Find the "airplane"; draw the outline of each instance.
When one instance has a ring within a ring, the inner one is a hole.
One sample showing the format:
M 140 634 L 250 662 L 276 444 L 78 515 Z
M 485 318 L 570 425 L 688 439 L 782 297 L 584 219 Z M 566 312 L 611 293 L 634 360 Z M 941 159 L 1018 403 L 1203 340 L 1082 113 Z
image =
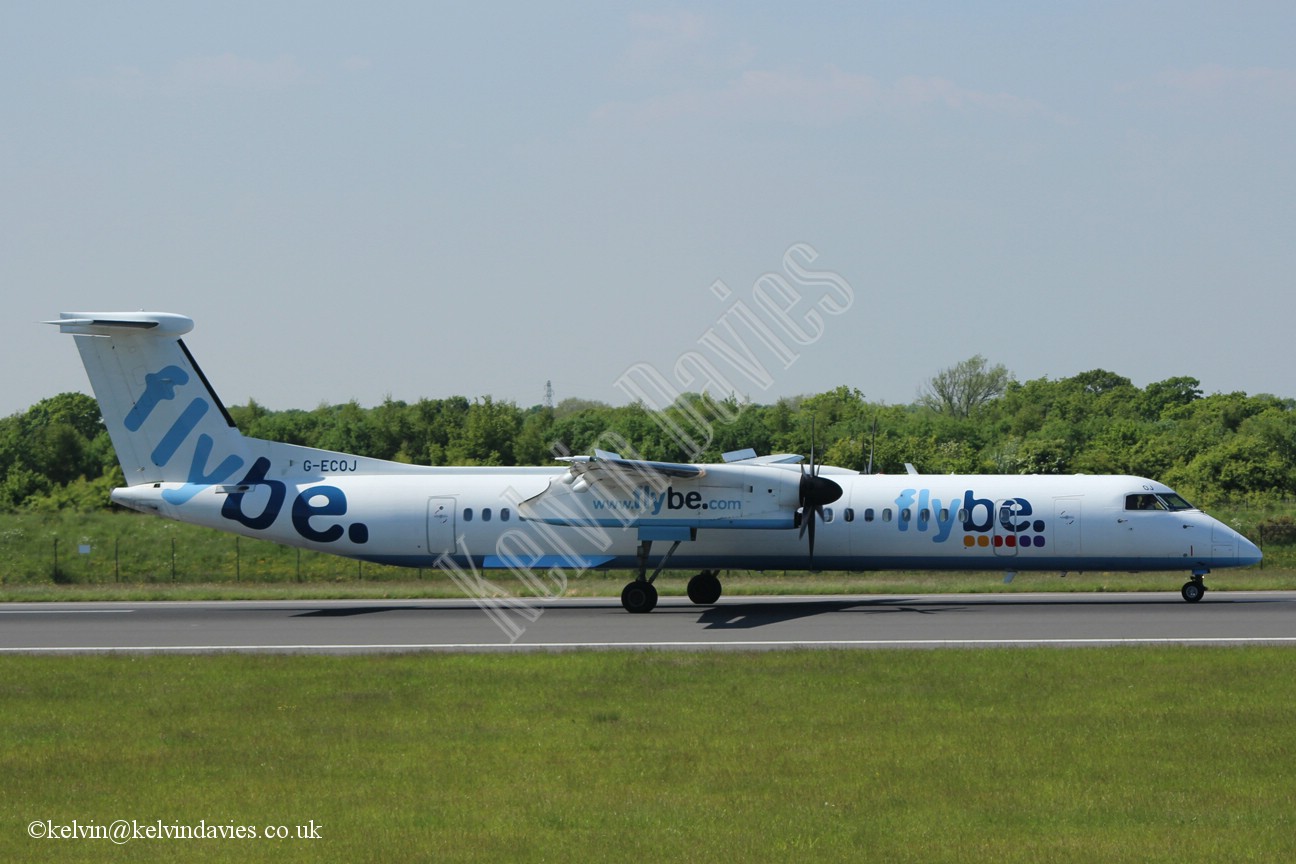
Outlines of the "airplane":
M 757 455 L 752 449 L 725 454 L 721 463 L 674 463 L 638 459 L 600 450 L 547 467 L 440 467 L 418 466 L 242 436 L 182 338 L 195 323 L 184 315 L 157 312 L 65 313 L 50 323 L 74 337 L 128 485 L 112 491 L 111 501 L 133 510 L 340 556 L 391 565 L 511 571 L 531 583 L 593 568 L 635 569 L 620 598 L 625 611 L 644 614 L 657 606 L 656 578 L 668 567 L 698 571 L 686 585 L 690 601 L 705 606 L 719 601 L 723 570 L 1005 570 L 1007 579 L 1022 571 L 1189 571 L 1180 595 L 1189 603 L 1201 601 L 1211 569 L 1253 565 L 1263 556 L 1252 542 L 1157 481 L 1125 475 L 921 475 L 862 474 L 793 454 Z

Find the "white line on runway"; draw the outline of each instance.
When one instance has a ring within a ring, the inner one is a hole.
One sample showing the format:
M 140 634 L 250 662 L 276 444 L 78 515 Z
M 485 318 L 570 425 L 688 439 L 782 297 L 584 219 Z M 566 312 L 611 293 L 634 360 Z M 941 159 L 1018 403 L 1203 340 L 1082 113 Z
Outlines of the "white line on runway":
M 798 640 L 730 641 L 516 643 L 312 644 L 145 646 L 106 646 L 0 647 L 0 654 L 27 653 L 107 653 L 140 652 L 148 653 L 297 652 L 344 651 L 357 652 L 396 651 L 537 651 L 645 649 L 682 650 L 729 648 L 766 648 L 963 647 L 1001 647 L 1114 645 L 1207 645 L 1296 644 L 1296 637 L 1189 637 L 1115 638 L 974 639 L 898 640 Z
M 0 615 L 61 614 L 119 614 L 136 612 L 136 609 L 74 609 L 61 608 L 57 609 L 0 609 Z

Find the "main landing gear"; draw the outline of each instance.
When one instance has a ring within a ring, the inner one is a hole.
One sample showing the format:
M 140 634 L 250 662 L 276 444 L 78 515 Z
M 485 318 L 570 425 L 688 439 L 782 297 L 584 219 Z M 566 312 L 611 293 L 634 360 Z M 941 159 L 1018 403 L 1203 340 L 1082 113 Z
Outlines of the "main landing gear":
M 658 594 L 653 583 L 680 544 L 678 540 L 674 542 L 651 576 L 647 576 L 647 562 L 651 541 L 640 541 L 637 554 L 639 567 L 636 579 L 625 586 L 621 595 L 621 602 L 626 611 L 637 614 L 651 612 L 657 604 Z M 715 604 L 721 595 L 722 587 L 716 570 L 705 570 L 690 578 L 687 589 L 689 598 L 694 604 L 705 605 Z
M 621 601 L 624 608 L 630 613 L 646 613 L 652 611 L 657 604 L 658 594 L 653 582 L 646 578 L 638 578 L 626 585 L 621 594 Z M 690 601 L 699 605 L 710 605 L 717 602 L 722 592 L 722 586 L 718 576 L 718 571 L 707 570 L 694 575 L 688 582 L 687 591 Z
M 651 576 L 646 576 L 648 555 L 652 544 L 652 540 L 642 540 L 639 544 L 637 552 L 638 566 L 638 574 L 636 579 L 625 586 L 622 592 L 621 601 L 626 611 L 637 614 L 651 612 L 657 604 L 658 595 L 653 583 L 680 544 L 681 540 L 675 540 Z
M 633 613 L 647 613 L 654 609 L 658 600 L 658 594 L 653 584 L 645 579 L 637 579 L 626 585 L 621 594 L 621 602 L 626 611 Z
M 690 578 L 688 583 L 687 592 L 690 601 L 699 605 L 710 605 L 717 602 L 722 592 L 722 588 L 718 575 L 718 571 L 712 570 L 705 570 Z

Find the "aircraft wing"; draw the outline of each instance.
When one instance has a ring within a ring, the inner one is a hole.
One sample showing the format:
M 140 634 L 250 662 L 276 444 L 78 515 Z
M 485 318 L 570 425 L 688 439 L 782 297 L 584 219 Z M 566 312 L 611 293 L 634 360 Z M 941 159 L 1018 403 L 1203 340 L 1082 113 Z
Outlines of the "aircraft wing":
M 702 476 L 705 472 L 705 466 L 694 464 L 625 459 L 618 454 L 596 449 L 595 456 L 561 457 L 560 461 L 570 462 L 570 472 L 577 477 L 587 477 L 591 480 L 611 472 L 644 474 L 642 475 L 681 478 L 692 478 Z
M 595 525 L 612 527 L 727 528 L 793 528 L 795 523 L 801 474 L 796 464 L 743 460 L 721 464 L 675 463 L 628 459 L 616 454 L 597 450 L 594 456 L 568 457 L 569 471 L 552 481 L 546 490 L 518 505 L 522 518 L 563 525 Z

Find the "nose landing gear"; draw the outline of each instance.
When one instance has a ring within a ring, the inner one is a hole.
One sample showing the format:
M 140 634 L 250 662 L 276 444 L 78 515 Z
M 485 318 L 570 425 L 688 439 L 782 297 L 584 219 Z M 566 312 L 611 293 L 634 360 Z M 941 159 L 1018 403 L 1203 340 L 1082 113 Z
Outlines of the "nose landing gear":
M 1205 573 L 1194 573 L 1191 579 L 1182 586 L 1181 595 L 1185 601 L 1192 603 L 1200 602 L 1207 589 L 1203 581 Z

